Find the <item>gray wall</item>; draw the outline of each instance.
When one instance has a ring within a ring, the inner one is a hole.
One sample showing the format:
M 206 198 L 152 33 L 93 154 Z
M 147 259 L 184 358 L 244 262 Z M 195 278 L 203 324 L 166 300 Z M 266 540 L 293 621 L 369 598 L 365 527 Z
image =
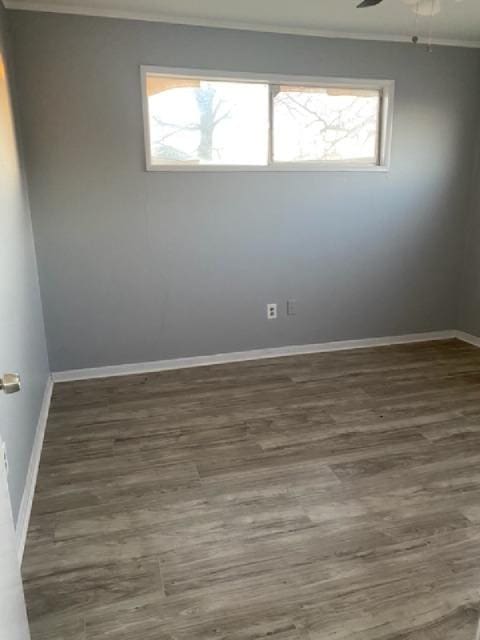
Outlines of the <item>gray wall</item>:
M 473 170 L 473 184 L 470 211 L 466 227 L 465 242 L 465 254 L 461 295 L 461 302 L 459 318 L 459 328 L 480 338 L 480 127 L 477 134 L 476 152 Z
M 0 373 L 8 371 L 19 371 L 23 379 L 23 390 L 19 395 L 7 397 L 0 393 L 0 438 L 6 442 L 10 461 L 9 484 L 15 521 L 24 489 L 25 481 L 41 405 L 49 372 L 47 357 L 28 199 L 24 179 L 24 173 L 18 148 L 11 94 L 11 58 L 8 48 L 7 15 L 0 2 L 0 48 L 2 64 L 0 68 L 0 332 Z
M 432 54 L 412 45 L 320 39 L 27 12 L 13 12 L 16 58 L 48 342 L 52 369 L 60 370 L 291 344 L 367 337 L 456 328 L 464 230 L 471 183 L 472 131 L 478 112 L 479 53 L 474 50 L 436 48 Z M 388 173 L 170 173 L 145 173 L 139 64 L 298 74 L 396 79 L 396 94 L 392 170 Z M 266 303 L 281 303 L 282 318 L 274 322 L 266 320 Z M 298 316 L 286 319 L 282 306 L 288 297 L 298 300 Z

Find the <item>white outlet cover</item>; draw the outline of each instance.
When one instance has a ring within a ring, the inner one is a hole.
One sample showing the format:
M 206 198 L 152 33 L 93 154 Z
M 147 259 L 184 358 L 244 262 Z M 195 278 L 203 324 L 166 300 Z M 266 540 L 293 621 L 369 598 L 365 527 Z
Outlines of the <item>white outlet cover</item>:
M 278 315 L 278 311 L 277 304 L 273 303 L 271 303 L 267 305 L 267 315 L 268 319 L 277 319 Z

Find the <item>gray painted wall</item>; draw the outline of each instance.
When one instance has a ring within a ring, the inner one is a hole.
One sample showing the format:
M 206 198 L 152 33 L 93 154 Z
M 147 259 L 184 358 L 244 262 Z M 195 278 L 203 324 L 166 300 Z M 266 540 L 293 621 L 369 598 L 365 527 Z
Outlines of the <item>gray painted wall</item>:
M 480 127 L 477 134 L 475 162 L 473 169 L 473 183 L 470 213 L 466 227 L 465 254 L 459 320 L 459 328 L 480 338 Z
M 161 359 L 281 345 L 378 336 L 454 328 L 457 322 L 465 222 L 471 185 L 472 131 L 478 112 L 479 52 L 437 47 L 432 54 L 412 45 L 322 39 L 27 12 L 12 12 L 34 225 L 51 365 L 56 370 Z M 392 167 L 390 173 L 145 173 L 139 69 L 140 64 L 278 73 L 395 79 L 396 93 Z M 278 302 L 282 316 L 278 321 L 266 321 L 266 303 Z M 285 318 L 284 303 L 289 297 L 298 300 L 298 316 Z
M 8 47 L 7 15 L 0 2 L 0 51 L 7 75 L 0 70 L 0 310 L 0 373 L 8 371 L 19 371 L 23 379 L 23 390 L 19 395 L 7 397 L 0 393 L 0 436 L 7 444 L 10 466 L 9 485 L 15 521 L 24 489 L 25 481 L 41 405 L 49 372 L 29 207 L 21 158 L 19 153 L 11 95 L 11 58 Z

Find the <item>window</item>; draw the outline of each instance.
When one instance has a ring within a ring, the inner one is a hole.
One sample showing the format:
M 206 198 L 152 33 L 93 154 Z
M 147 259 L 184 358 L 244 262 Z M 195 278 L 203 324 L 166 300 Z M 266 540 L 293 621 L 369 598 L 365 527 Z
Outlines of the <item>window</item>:
M 272 87 L 273 97 L 273 162 L 339 163 L 346 162 L 359 162 L 373 165 L 378 164 L 381 94 L 379 90 L 355 90 L 351 89 L 277 85 Z
M 174 71 L 143 66 L 142 71 L 147 166 L 149 170 L 325 170 L 384 170 L 388 168 L 393 98 L 393 82 L 303 78 L 254 77 L 236 73 L 227 78 L 212 72 Z
M 163 77 L 148 73 L 146 80 L 148 103 L 150 138 L 150 153 L 152 165 L 173 165 L 204 166 L 213 165 L 265 165 L 268 157 L 268 85 L 259 83 L 229 82 L 193 78 Z

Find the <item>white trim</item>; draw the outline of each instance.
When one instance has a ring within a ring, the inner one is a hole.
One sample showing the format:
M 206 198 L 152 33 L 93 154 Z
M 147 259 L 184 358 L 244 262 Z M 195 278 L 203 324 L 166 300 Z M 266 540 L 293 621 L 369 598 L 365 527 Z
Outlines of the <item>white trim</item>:
M 384 165 L 364 164 L 350 164 L 340 163 L 337 165 L 333 163 L 323 164 L 279 163 L 267 165 L 151 165 L 148 157 L 147 162 L 147 171 L 152 172 L 192 172 L 196 173 L 215 172 L 268 172 L 272 173 L 287 172 L 362 172 L 385 173 L 389 172 L 389 167 Z
M 256 32 L 273 33 L 326 38 L 392 42 L 405 43 L 411 43 L 411 35 L 368 33 L 359 33 L 302 27 L 292 27 L 284 25 L 264 24 L 246 22 L 174 16 L 158 12 L 138 11 L 124 11 L 105 9 L 95 9 L 83 6 L 83 0 L 79 0 L 78 5 L 61 6 L 57 2 L 24 0 L 4 0 L 5 7 L 9 9 L 108 18 L 123 19 L 202 27 L 252 31 Z M 433 38 L 432 44 L 439 46 L 474 48 L 480 48 L 480 40 L 469 40 L 442 38 Z M 420 44 L 426 43 L 426 38 L 420 38 Z
M 38 473 L 43 443 L 47 422 L 53 388 L 53 379 L 49 375 L 46 385 L 43 399 L 38 421 L 35 438 L 33 446 L 24 490 L 17 520 L 16 530 L 17 550 L 18 559 L 21 565 L 23 556 L 28 529 Z
M 155 372 L 238 362 L 261 359 L 355 349 L 430 341 L 451 339 L 457 336 L 457 332 L 451 330 L 420 333 L 396 336 L 340 341 L 314 344 L 286 346 L 203 356 L 189 357 L 148 362 L 55 372 L 52 375 L 54 382 L 67 382 L 81 380 Z
M 392 140 L 395 81 L 387 79 L 368 79 L 327 76 L 314 76 L 252 73 L 248 72 L 233 72 L 205 69 L 166 67 L 147 65 L 140 65 L 146 170 L 156 172 L 235 172 L 239 171 L 260 172 L 348 172 L 352 171 L 371 172 L 388 172 L 390 167 Z M 266 164 L 230 165 L 153 164 L 151 156 L 151 142 L 149 108 L 147 92 L 147 75 L 156 75 L 164 77 L 240 82 L 258 83 L 269 86 L 269 118 L 268 122 L 269 144 L 269 152 Z M 371 89 L 380 92 L 381 98 L 380 105 L 378 157 L 375 162 L 317 162 L 313 163 L 291 162 L 274 162 L 271 155 L 273 126 L 271 85 L 286 85 L 302 85 L 311 87 L 346 88 L 357 90 Z
M 477 347 L 480 347 L 480 337 L 478 337 L 463 331 L 456 331 L 456 338 L 462 341 Z

